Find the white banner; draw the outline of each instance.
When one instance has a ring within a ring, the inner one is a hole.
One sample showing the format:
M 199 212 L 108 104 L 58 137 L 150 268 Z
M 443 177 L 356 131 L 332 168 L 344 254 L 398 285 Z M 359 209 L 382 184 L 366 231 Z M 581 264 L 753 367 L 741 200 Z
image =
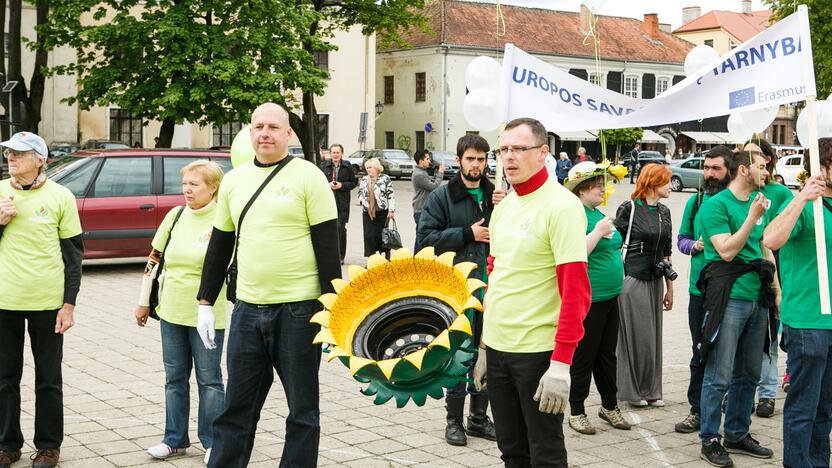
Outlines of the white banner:
M 530 55 L 511 44 L 506 44 L 502 74 L 501 106 L 506 121 L 521 117 L 537 118 L 552 132 L 653 126 L 725 115 L 738 111 L 743 111 L 800 101 L 816 93 L 807 8 L 801 7 L 797 12 L 785 18 L 723 56 L 695 76 L 688 77 L 654 99 L 636 99 L 592 84 Z

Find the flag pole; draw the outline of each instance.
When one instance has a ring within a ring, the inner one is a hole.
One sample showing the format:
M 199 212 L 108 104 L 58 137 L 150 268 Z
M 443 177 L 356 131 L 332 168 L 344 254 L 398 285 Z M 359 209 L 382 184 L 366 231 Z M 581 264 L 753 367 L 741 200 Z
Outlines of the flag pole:
M 828 269 L 825 240 L 825 235 L 822 198 L 818 197 L 813 203 L 813 211 L 816 245 L 820 302 L 822 315 L 832 313 L 830 306 L 829 286 L 827 270 Z M 806 107 L 809 137 L 809 154 L 811 169 L 811 176 L 820 175 L 820 168 L 819 147 L 815 104 L 816 98 L 813 94 L 806 97 Z

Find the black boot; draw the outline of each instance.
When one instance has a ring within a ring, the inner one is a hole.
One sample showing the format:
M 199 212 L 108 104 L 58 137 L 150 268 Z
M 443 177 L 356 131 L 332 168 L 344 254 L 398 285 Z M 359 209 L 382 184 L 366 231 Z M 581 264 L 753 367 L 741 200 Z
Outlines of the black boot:
M 446 441 L 451 445 L 458 446 L 463 446 L 467 444 L 467 437 L 463 425 L 464 397 L 446 397 L 446 407 L 447 413 L 446 420 L 447 422 L 445 436 Z
M 489 401 L 487 395 L 470 395 L 469 415 L 467 423 L 467 427 L 466 431 L 468 435 L 482 438 L 496 442 L 496 432 L 493 424 L 487 414 L 487 410 Z

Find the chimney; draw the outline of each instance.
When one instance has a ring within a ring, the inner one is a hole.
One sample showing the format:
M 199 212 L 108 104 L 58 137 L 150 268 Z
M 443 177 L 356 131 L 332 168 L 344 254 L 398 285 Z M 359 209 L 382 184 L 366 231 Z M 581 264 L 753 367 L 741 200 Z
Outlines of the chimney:
M 659 39 L 659 30 L 658 15 L 654 13 L 648 13 L 644 15 L 644 19 L 642 27 L 642 32 L 650 38 L 650 39 L 655 41 Z
M 666 33 L 671 34 L 672 30 L 671 24 L 667 23 L 659 23 L 659 30 Z
M 742 13 L 746 14 L 750 14 L 752 10 L 752 0 L 742 0 Z
M 701 16 L 701 8 L 697 6 L 693 6 L 689 7 L 684 7 L 682 10 L 682 25 L 686 24 Z
M 591 13 L 588 7 L 582 3 L 580 6 L 580 17 L 579 15 L 580 22 L 579 26 L 581 34 L 587 34 L 591 31 L 592 27 L 591 22 Z

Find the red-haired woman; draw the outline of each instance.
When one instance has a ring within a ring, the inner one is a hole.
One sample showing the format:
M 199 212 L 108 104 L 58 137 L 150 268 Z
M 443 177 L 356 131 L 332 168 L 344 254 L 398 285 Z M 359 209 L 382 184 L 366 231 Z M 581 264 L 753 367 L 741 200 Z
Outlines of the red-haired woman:
M 630 200 L 623 203 L 618 209 L 614 224 L 624 239 L 624 259 L 625 277 L 619 299 L 620 324 L 617 351 L 617 371 L 618 401 L 628 401 L 633 406 L 665 406 L 662 397 L 662 308 L 666 311 L 672 309 L 673 297 L 672 280 L 676 278 L 671 266 L 672 227 L 670 209 L 658 200 L 669 197 L 671 172 L 665 164 L 651 164 L 642 169 Z

